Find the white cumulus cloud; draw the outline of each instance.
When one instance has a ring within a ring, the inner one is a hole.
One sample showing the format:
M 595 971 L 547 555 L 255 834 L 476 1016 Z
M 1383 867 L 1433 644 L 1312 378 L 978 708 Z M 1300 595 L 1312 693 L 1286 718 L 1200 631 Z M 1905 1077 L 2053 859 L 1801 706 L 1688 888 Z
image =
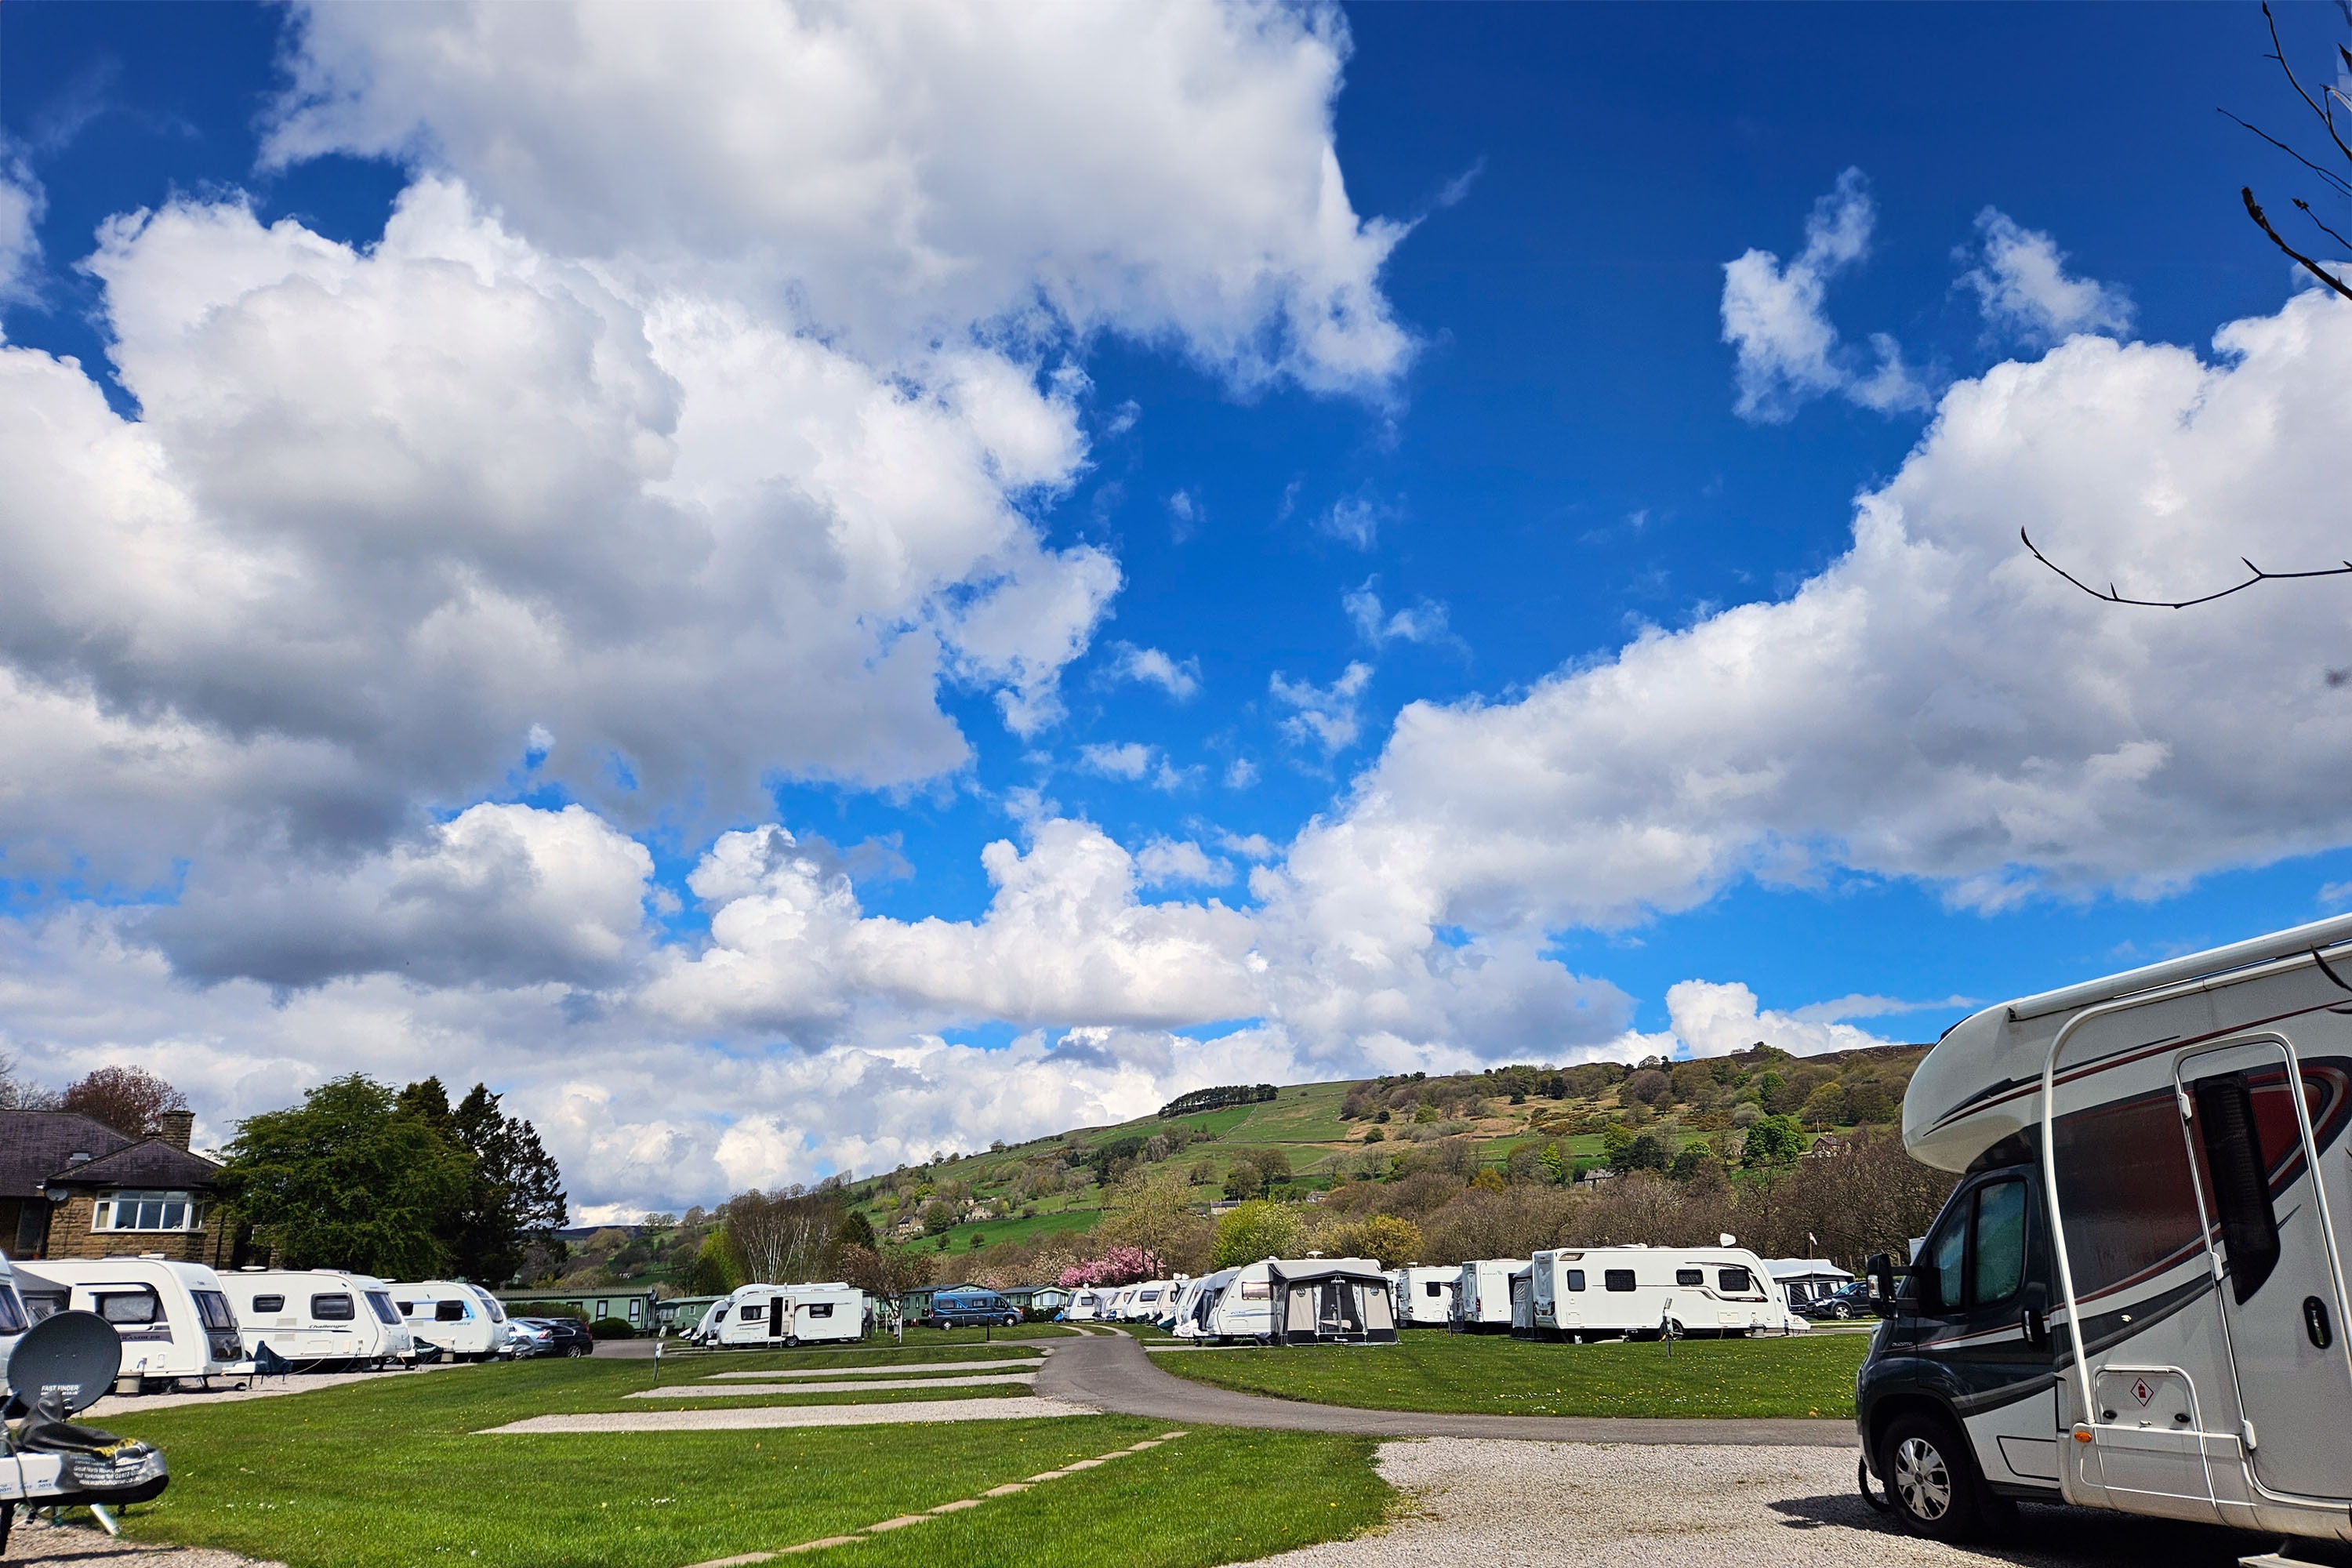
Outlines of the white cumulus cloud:
M 1975 292 L 1987 324 L 2030 343 L 2046 345 L 2084 331 L 2121 334 L 2128 331 L 2135 310 L 2122 289 L 2065 273 L 2065 256 L 2048 233 L 2023 228 L 2006 215 L 1988 205 L 1975 220 L 1981 242 L 1979 263 L 1960 279 Z

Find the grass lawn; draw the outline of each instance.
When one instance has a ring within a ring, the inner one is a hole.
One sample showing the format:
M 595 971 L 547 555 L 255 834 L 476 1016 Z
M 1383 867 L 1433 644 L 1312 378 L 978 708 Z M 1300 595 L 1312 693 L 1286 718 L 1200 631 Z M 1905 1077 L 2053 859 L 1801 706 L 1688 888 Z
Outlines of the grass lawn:
M 960 1225 L 914 1244 L 916 1250 L 926 1253 L 939 1250 L 940 1238 L 946 1238 L 949 1252 L 961 1255 L 970 1250 L 971 1237 L 976 1234 L 984 1237 L 987 1247 L 1029 1241 L 1048 1235 L 1088 1231 L 1103 1218 L 1103 1211 L 1097 1206 L 1037 1214 L 1026 1218 L 1001 1218 Z
M 296 1396 L 161 1410 L 111 1422 L 113 1429 L 159 1444 L 171 1458 L 174 1482 L 162 1500 L 127 1510 L 124 1531 L 135 1539 L 221 1547 L 303 1568 L 387 1568 L 446 1560 L 474 1568 L 665 1568 L 851 1531 L 1161 1434 L 1166 1424 L 1112 1416 L 826 1430 L 479 1436 L 476 1430 L 535 1414 L 655 1405 L 622 1396 L 648 1384 L 651 1363 L 589 1360 L 475 1367 L 382 1379 Z M 826 1555 L 827 1563 L 949 1563 L 1203 1568 L 1353 1533 L 1380 1521 L 1392 1496 L 1373 1472 L 1369 1439 L 1202 1428 L 1174 1443 L 878 1541 Z M 726 1358 L 734 1371 L 772 1357 Z
M 1581 1346 L 1415 1330 L 1395 1346 L 1264 1348 L 1153 1357 L 1155 1366 L 1177 1375 L 1244 1392 L 1329 1405 L 1445 1413 L 1645 1417 L 1852 1417 L 1855 1373 L 1868 1348 L 1868 1335 L 1827 1335 L 1743 1340 L 1685 1340 L 1675 1343 L 1671 1358 L 1664 1344 L 1607 1342 Z

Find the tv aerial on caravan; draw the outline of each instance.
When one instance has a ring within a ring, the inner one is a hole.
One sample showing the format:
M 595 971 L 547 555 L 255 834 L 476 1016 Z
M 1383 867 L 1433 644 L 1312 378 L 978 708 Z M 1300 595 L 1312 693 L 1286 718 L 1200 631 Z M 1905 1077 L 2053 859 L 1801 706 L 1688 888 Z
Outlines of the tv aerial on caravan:
M 121 1342 L 113 1327 L 93 1312 L 64 1310 L 35 1325 L 17 1341 L 7 1362 L 8 1411 L 25 1415 L 14 1430 L 0 1429 L 0 1552 L 4 1552 L 17 1508 L 87 1507 L 111 1535 L 117 1529 L 109 1509 L 160 1496 L 170 1481 L 164 1455 L 149 1446 L 71 1422 L 70 1417 L 93 1404 L 111 1388 L 121 1370 Z

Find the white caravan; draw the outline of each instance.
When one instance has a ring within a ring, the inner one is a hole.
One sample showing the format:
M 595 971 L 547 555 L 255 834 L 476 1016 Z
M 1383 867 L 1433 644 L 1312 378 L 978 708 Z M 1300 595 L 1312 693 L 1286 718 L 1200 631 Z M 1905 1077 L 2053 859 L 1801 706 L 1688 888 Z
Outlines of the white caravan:
M 1167 1316 L 1172 1309 L 1183 1280 L 1180 1279 L 1170 1280 L 1151 1280 L 1136 1285 L 1126 1298 L 1121 1311 L 1122 1321 L 1156 1322 Z
M 1220 1341 L 1254 1340 L 1267 1343 L 1394 1342 L 1396 1335 L 1389 1281 L 1376 1261 L 1360 1258 L 1268 1259 L 1231 1270 L 1233 1277 L 1201 1310 L 1195 1337 Z
M 30 1325 L 30 1319 L 26 1307 L 16 1289 L 16 1277 L 5 1255 L 0 1253 L 0 1370 L 4 1370 L 8 1357 L 17 1341 Z
M 1397 1328 L 1447 1328 L 1454 1316 L 1454 1294 L 1461 1274 L 1461 1268 L 1411 1265 L 1391 1272 L 1394 1319 Z
M 287 1362 L 383 1363 L 409 1359 L 415 1353 L 411 1331 L 384 1282 L 373 1277 L 333 1270 L 273 1270 L 249 1267 L 219 1277 L 237 1321 L 247 1354 L 257 1354 L 264 1343 Z
M 16 1268 L 16 1285 L 29 1315 L 36 1321 L 64 1310 L 92 1311 L 113 1326 L 123 1345 L 120 1376 L 138 1378 L 140 1386 L 246 1372 L 250 1366 L 230 1303 L 215 1271 L 205 1265 L 143 1258 L 42 1260 Z
M 1234 1274 L 1235 1270 L 1226 1269 L 1187 1280 L 1179 1293 L 1171 1318 L 1165 1324 L 1175 1337 L 1188 1339 L 1198 1337 L 1202 1318 L 1216 1293 Z
M 1657 1336 L 1671 1321 L 1675 1334 L 1735 1337 L 1756 1331 L 1786 1331 L 1803 1320 L 1795 1318 L 1758 1256 L 1748 1249 L 1725 1246 L 1681 1248 L 1628 1246 L 1537 1251 L 1529 1263 L 1531 1324 L 1523 1331 L 1528 1338 L 1585 1340 L 1592 1337 Z
M 2343 1427 L 2352 1399 L 2346 1264 L 2352 1220 L 2352 915 L 1984 1009 L 1949 1030 L 1919 1068 L 1905 1097 L 1902 1136 L 1914 1157 L 1962 1177 L 1902 1279 L 1885 1254 L 1870 1259 L 1874 1293 L 1887 1316 L 1858 1381 L 1858 1422 L 1866 1461 L 1915 1531 L 1956 1540 L 2003 1521 L 2010 1499 L 2031 1498 L 2296 1536 L 2352 1539 L 2352 1447 Z
M 856 1342 L 864 1337 L 866 1298 L 862 1289 L 839 1281 L 786 1285 L 755 1284 L 740 1287 L 728 1299 L 728 1310 L 710 1342 L 725 1348 L 787 1347 L 812 1342 Z
M 1531 1278 L 1534 1267 L 1530 1264 L 1518 1266 L 1509 1276 L 1510 1319 L 1511 1331 L 1516 1336 L 1531 1336 L 1534 1329 Z
M 1107 1291 L 1092 1289 L 1082 1289 L 1075 1291 L 1062 1316 L 1067 1321 L 1092 1321 L 1100 1318 L 1109 1295 Z
M 438 1350 L 455 1360 L 490 1359 L 507 1352 L 510 1330 L 503 1306 L 487 1289 L 454 1280 L 392 1284 L 387 1289 L 410 1330 L 415 1351 Z
M 1455 1319 L 1462 1332 L 1507 1332 L 1513 1326 L 1511 1284 L 1514 1274 L 1523 1275 L 1530 1266 L 1524 1259 L 1475 1259 L 1460 1266 L 1454 1289 Z
M 723 1298 L 705 1312 L 688 1337 L 689 1342 L 708 1347 L 716 1345 L 727 1321 L 731 1315 L 732 1303 L 730 1299 Z

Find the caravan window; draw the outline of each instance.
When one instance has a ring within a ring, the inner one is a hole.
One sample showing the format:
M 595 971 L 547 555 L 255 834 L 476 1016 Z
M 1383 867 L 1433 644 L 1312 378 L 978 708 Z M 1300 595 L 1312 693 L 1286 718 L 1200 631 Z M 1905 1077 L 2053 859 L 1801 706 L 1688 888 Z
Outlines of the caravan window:
M 314 1295 L 310 1299 L 310 1315 L 314 1320 L 325 1321 L 351 1321 L 356 1318 L 355 1304 L 349 1294 L 334 1293 Z
M 763 1320 L 766 1309 L 759 1303 L 747 1303 L 740 1310 L 739 1321 L 759 1321 Z
M 0 1333 L 12 1334 L 23 1332 L 28 1326 L 24 1307 L 17 1298 L 14 1290 L 4 1284 L 0 1284 Z
M 1583 1292 L 1586 1288 L 1586 1280 L 1585 1272 L 1581 1269 L 1570 1269 L 1566 1272 L 1567 1289 L 1571 1292 Z
M 401 1321 L 393 1302 L 386 1293 L 380 1291 L 366 1292 L 368 1301 L 375 1317 L 384 1324 L 396 1324 Z
M 1243 1300 L 1270 1300 L 1270 1281 L 1243 1281 L 1240 1292 Z
M 433 1302 L 435 1321 L 465 1321 L 470 1315 L 463 1302 L 455 1300 Z
M 237 1326 L 226 1295 L 216 1291 L 197 1289 L 190 1293 L 196 1306 L 200 1321 L 208 1331 L 233 1332 Z
M 1440 1281 L 1433 1280 L 1425 1283 L 1425 1295 L 1433 1298 L 1440 1296 L 1442 1292 L 1442 1285 Z
M 1704 1270 L 1700 1268 L 1682 1268 L 1676 1270 L 1675 1284 L 1679 1287 L 1703 1287 L 1705 1279 Z
M 64 1291 L 27 1290 L 21 1292 L 27 1314 L 34 1322 L 38 1322 L 56 1313 L 67 1310 L 68 1297 Z
M 1604 1271 L 1604 1286 L 1606 1290 L 1612 1292 L 1633 1292 L 1636 1289 L 1634 1271 L 1631 1269 L 1609 1269 Z
M 834 1313 L 834 1303 L 828 1302 L 811 1303 L 806 1310 L 810 1318 L 830 1318 Z
M 1718 1292 L 1727 1295 L 1741 1295 L 1754 1293 L 1758 1291 L 1749 1271 L 1742 1267 L 1718 1269 L 1717 1285 Z
M 95 1310 L 105 1321 L 117 1325 L 148 1325 L 156 1322 L 162 1316 L 160 1299 L 152 1288 L 140 1286 L 112 1290 L 100 1290 L 94 1293 Z
M 2215 1202 L 2223 1254 L 2231 1275 L 2235 1300 L 2244 1304 L 2273 1271 L 2282 1252 L 2269 1176 L 2282 1161 L 2273 1161 L 2263 1146 L 2246 1074 L 2239 1073 L 2200 1083 L 2195 1090 L 2196 1117 L 2206 1158 L 2208 1179 Z
M 285 1300 L 284 1295 L 257 1295 L 253 1300 L 253 1310 L 257 1313 L 277 1313 L 284 1310 Z

